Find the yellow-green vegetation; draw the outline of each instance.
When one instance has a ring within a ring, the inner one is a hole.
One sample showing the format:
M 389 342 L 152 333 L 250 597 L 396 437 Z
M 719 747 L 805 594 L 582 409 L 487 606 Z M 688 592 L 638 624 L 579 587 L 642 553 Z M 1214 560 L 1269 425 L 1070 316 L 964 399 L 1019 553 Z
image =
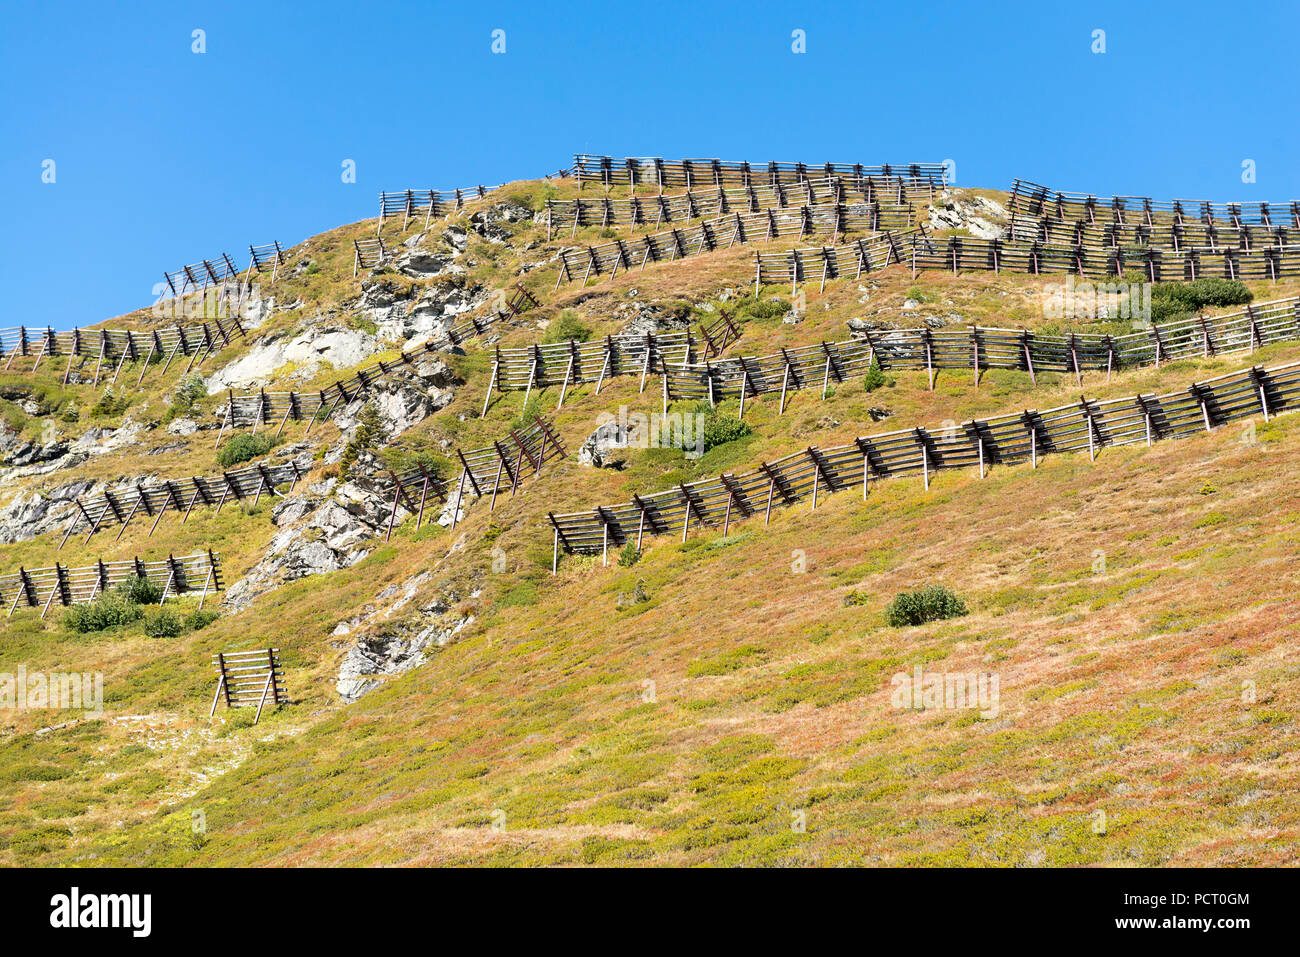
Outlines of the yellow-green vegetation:
M 562 557 L 555 578 L 545 513 L 594 507 L 876 431 L 1079 401 L 1073 377 L 989 371 L 977 389 L 967 374 L 883 371 L 866 386 L 794 393 L 781 416 L 776 394 L 746 401 L 745 430 L 735 426 L 736 402 L 669 409 L 706 416 L 714 440 L 699 459 L 675 449 L 629 449 L 622 470 L 579 467 L 572 455 L 605 413 L 660 411 L 661 395 L 633 374 L 570 387 L 558 410 L 559 388 L 498 394 L 480 418 L 493 353 L 478 341 L 444 357 L 463 382 L 449 406 L 402 435 L 348 437 L 399 472 L 419 462 L 448 479 L 459 473 L 453 450 L 486 446 L 542 411 L 570 451 L 495 504 L 476 503 L 456 530 L 406 521 L 353 567 L 288 583 L 213 621 L 190 597 L 85 631 L 68 615 L 25 610 L 0 621 L 0 672 L 102 672 L 105 713 L 0 710 L 0 865 L 509 864 L 1261 865 L 1298 863 L 1295 567 L 1300 527 L 1291 478 L 1300 462 L 1300 417 L 1282 416 L 1175 442 L 993 468 L 983 481 L 974 472 L 874 483 L 865 503 L 855 489 L 790 508 L 681 536 L 648 536 L 645 551 Z M 506 348 L 558 335 L 612 335 L 644 304 L 695 324 L 726 307 L 744 331 L 730 352 L 758 353 L 846 338 L 848 317 L 1043 327 L 1042 276 L 920 274 L 900 267 L 802 290 L 801 321 L 787 324 L 790 289 L 752 289 L 752 248 L 725 250 L 554 292 L 557 250 L 599 238 L 595 226 L 547 239 L 544 223 L 507 223 L 514 249 L 469 233 L 464 281 L 497 291 L 522 280 L 543 305 L 492 329 Z M 114 390 L 61 382 L 62 368 L 0 376 L 0 415 L 29 438 L 53 422 L 63 439 L 130 420 L 143 427 L 137 440 L 65 471 L 7 477 L 4 498 L 79 477 L 210 475 L 218 468 L 214 429 L 177 437 L 164 430 L 180 414 L 214 424 L 222 396 L 200 395 L 183 367 L 149 369 L 138 391 L 128 362 Z M 216 550 L 232 583 L 263 557 L 276 531 L 270 496 L 215 508 L 102 534 L 0 544 L 0 570 Z M 293 333 L 324 316 L 352 323 L 365 274 L 352 279 L 352 239 L 374 234 L 374 220 L 341 227 L 293 247 L 272 292 L 286 308 L 203 364 L 204 376 L 246 353 L 260 335 Z M 422 664 L 346 706 L 334 690 L 341 658 L 358 636 L 421 627 L 434 600 L 464 626 Z M 221 710 L 209 721 L 216 650 L 279 647 L 293 704 L 262 714 Z M 1269 344 L 1247 357 L 1215 357 L 1083 378 L 1089 398 L 1164 391 L 1240 367 L 1300 358 L 1300 345 Z M 928 674 L 997 676 L 997 709 L 896 707 L 894 680 L 919 668 Z M 949 586 L 967 614 L 890 628 L 886 607 L 932 582 Z M 457 214 L 455 224 L 504 197 L 536 209 L 577 192 L 572 181 L 516 183 Z M 277 442 L 337 450 L 346 441 L 331 423 L 288 422 Z M 355 370 L 283 368 L 266 388 L 312 390 Z M 1257 301 L 1293 293 L 1299 284 L 1250 284 Z M 387 223 L 384 238 L 395 246 L 424 227 Z M 407 279 L 388 267 L 382 278 L 421 291 L 440 280 Z M 109 324 L 150 328 L 145 309 Z M 320 464 L 304 485 L 341 470 Z

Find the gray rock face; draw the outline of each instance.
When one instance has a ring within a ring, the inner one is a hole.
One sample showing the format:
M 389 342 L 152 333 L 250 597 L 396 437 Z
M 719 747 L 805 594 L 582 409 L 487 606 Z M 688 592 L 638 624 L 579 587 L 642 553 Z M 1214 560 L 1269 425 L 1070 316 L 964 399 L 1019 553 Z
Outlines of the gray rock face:
M 465 252 L 468 244 L 468 234 L 466 230 L 458 226 L 453 225 L 446 228 L 440 236 L 457 254 Z
M 408 313 L 398 320 L 392 320 L 380 325 L 381 334 L 397 339 L 431 336 L 437 339 L 445 337 L 457 318 L 485 302 L 488 295 L 482 286 L 477 285 L 467 286 L 457 281 L 449 281 L 425 288 L 411 306 Z
M 964 230 L 979 238 L 988 239 L 1003 238 L 1007 229 L 997 223 L 1007 221 L 1008 215 L 1004 207 L 994 201 L 981 196 L 972 196 L 968 198 L 955 197 L 951 192 L 944 191 L 929 210 L 928 219 L 930 227 L 941 230 L 954 229 Z
M 657 304 L 630 303 L 621 305 L 616 310 L 616 316 L 626 319 L 620 333 L 640 335 L 673 330 L 684 330 L 690 327 L 690 315 L 679 315 L 676 311 Z
M 280 530 L 273 538 L 265 556 L 241 579 L 230 587 L 223 604 L 235 611 L 242 610 L 258 597 L 288 582 L 348 567 L 363 559 L 370 552 L 370 542 L 386 528 L 392 500 L 368 483 L 350 482 L 331 486 L 331 494 L 319 498 L 310 492 L 285 498 L 272 510 L 272 521 Z M 399 507 L 398 520 L 408 517 L 407 509 Z
M 334 413 L 333 420 L 342 432 L 349 433 L 359 424 L 361 411 L 369 403 L 375 408 L 387 436 L 391 438 L 401 434 L 448 405 L 454 397 L 453 385 L 459 383 L 449 366 L 437 358 L 421 361 L 413 374 L 395 376 L 376 384 L 364 395 Z
M 626 452 L 629 445 L 630 430 L 617 420 L 603 423 L 586 439 L 578 450 L 577 459 L 579 464 L 600 468 L 620 469 L 626 460 Z
M 438 270 L 432 259 L 420 258 L 440 255 L 422 250 L 415 250 L 408 254 L 409 261 L 434 270 L 427 275 L 451 274 L 449 280 L 420 289 L 412 285 L 404 289 L 384 280 L 368 280 L 363 283 L 363 295 L 354 308 L 376 325 L 379 336 L 389 341 L 402 341 L 415 338 L 443 339 L 458 317 L 484 303 L 488 297 L 487 291 L 479 284 L 468 285 L 454 275 L 464 270 L 459 267 Z
M 464 273 L 465 269 L 455 263 L 455 255 L 446 254 L 420 248 L 415 248 L 396 259 L 394 267 L 405 275 L 417 278 L 431 278 L 454 273 Z
M 340 667 L 336 690 L 346 703 L 351 703 L 383 684 L 383 678 L 407 672 L 425 662 L 432 651 L 451 642 L 459 632 L 473 621 L 472 616 L 449 615 L 447 610 L 459 600 L 455 594 L 448 592 L 421 608 L 415 619 L 396 624 L 386 623 L 357 638 L 356 643 L 347 650 Z M 348 635 L 356 628 L 380 616 L 389 617 L 409 603 L 430 574 L 426 572 L 414 577 L 401 586 L 391 585 L 380 592 L 358 617 L 349 622 L 341 622 L 334 630 L 335 635 Z
M 853 338 L 865 338 L 865 334 L 885 330 L 898 328 L 895 324 L 887 320 L 883 320 L 856 318 L 852 318 L 846 321 Z
M 71 518 L 71 501 L 85 494 L 96 485 L 95 480 L 81 480 L 60 486 L 43 494 L 36 492 L 19 495 L 0 511 L 0 544 L 11 544 L 32 539 L 37 536 L 63 527 Z
M 472 215 L 470 221 L 472 230 L 494 244 L 509 246 L 512 235 L 511 231 L 501 224 L 523 222 L 534 219 L 532 211 L 526 207 L 510 202 L 502 202 L 493 205 Z
M 320 327 L 314 327 L 292 338 L 273 339 L 258 343 L 245 354 L 211 376 L 206 381 L 207 393 L 213 395 L 230 388 L 240 389 L 267 383 L 276 370 L 290 363 L 301 367 L 300 376 L 309 376 L 325 364 L 342 369 L 359 365 L 379 350 L 379 339 L 366 332 L 328 324 Z
M 167 425 L 166 430 L 170 435 L 186 436 L 191 435 L 199 430 L 199 425 L 195 420 L 186 418 L 180 418 L 174 420 Z

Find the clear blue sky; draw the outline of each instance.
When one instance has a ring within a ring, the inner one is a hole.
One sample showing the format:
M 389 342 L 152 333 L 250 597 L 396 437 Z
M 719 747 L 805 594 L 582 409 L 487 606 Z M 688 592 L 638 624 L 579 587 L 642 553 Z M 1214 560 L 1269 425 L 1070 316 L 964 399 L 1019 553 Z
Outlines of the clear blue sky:
M 291 245 L 317 232 L 374 214 L 377 191 L 418 186 L 446 188 L 537 176 L 569 164 L 572 152 L 868 163 L 955 160 L 959 185 L 1006 188 L 1017 175 L 1067 189 L 1230 201 L 1299 199 L 1296 43 L 1300 5 L 1292 3 L 986 3 L 965 5 L 845 2 L 593 4 L 505 3 L 19 3 L 7 0 L 0 15 L 0 277 L 2 326 L 87 324 L 148 304 L 164 271 L 228 250 L 242 265 L 250 242 Z M 1242 160 L 1256 161 L 1257 183 L 1241 183 Z M 491 53 L 492 30 L 505 30 L 506 54 Z M 344 159 L 356 162 L 356 184 L 339 179 Z M 806 31 L 806 54 L 791 52 L 794 29 Z M 191 52 L 195 29 L 206 31 L 206 53 Z M 42 162 L 55 160 L 55 183 L 42 183 Z M 1091 52 L 1097 29 L 1105 31 L 1106 53 Z

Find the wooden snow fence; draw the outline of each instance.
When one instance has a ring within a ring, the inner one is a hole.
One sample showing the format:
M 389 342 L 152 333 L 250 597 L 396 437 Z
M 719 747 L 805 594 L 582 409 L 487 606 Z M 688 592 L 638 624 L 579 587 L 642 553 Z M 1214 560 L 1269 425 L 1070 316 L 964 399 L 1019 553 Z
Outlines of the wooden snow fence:
M 560 552 L 599 553 L 607 564 L 609 548 L 634 543 L 639 550 L 646 535 L 680 534 L 684 541 L 692 525 L 720 530 L 725 537 L 732 521 L 762 514 L 766 525 L 773 508 L 809 500 L 815 510 L 819 495 L 859 488 L 865 501 L 871 482 L 891 477 L 919 476 L 928 490 L 933 474 L 943 469 L 978 468 L 981 478 L 995 465 L 1029 460 L 1033 466 L 1046 454 L 1087 451 L 1092 459 L 1105 447 L 1188 437 L 1233 421 L 1294 411 L 1300 404 L 1300 362 L 1268 369 L 1256 367 L 1199 382 L 1177 392 L 1103 400 L 1086 399 L 1050 410 L 1030 410 L 968 422 L 937 430 L 913 428 L 857 438 L 847 445 L 806 449 L 740 474 L 730 473 L 645 496 L 634 496 L 631 502 L 572 513 L 547 513 L 554 534 L 553 573 Z
M 209 718 L 214 716 L 218 704 L 224 699 L 227 708 L 253 707 L 257 709 L 253 724 L 258 722 L 264 706 L 269 702 L 273 707 L 290 703 L 278 649 L 269 648 L 264 650 L 219 652 L 211 657 L 218 677 Z
M 42 619 L 56 602 L 63 607 L 88 603 L 126 581 L 143 578 L 162 588 L 161 605 L 168 597 L 199 592 L 200 608 L 209 590 L 218 591 L 223 588 L 220 559 L 214 552 L 209 550 L 178 558 L 170 555 L 165 559 L 143 562 L 139 558 L 109 562 L 99 561 L 92 565 L 73 568 L 59 564 L 49 568 L 30 569 L 20 568 L 18 572 L 0 576 L 0 603 L 7 607 L 7 618 L 20 608 L 42 608 Z

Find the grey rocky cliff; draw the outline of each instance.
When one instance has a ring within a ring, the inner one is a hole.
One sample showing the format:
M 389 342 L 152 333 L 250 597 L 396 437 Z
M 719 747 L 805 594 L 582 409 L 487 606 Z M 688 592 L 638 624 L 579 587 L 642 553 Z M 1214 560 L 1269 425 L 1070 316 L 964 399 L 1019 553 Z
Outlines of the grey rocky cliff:
M 333 478 L 311 486 L 307 491 L 285 496 L 274 507 L 270 518 L 278 529 L 262 559 L 228 590 L 223 604 L 234 611 L 242 610 L 258 597 L 286 583 L 351 566 L 369 554 L 376 539 L 386 527 L 392 504 L 391 495 L 365 480 L 341 483 Z M 409 514 L 404 508 L 398 507 L 399 520 Z
M 406 672 L 425 662 L 433 651 L 448 644 L 475 619 L 471 616 L 450 611 L 460 601 L 456 593 L 446 591 L 398 623 L 387 620 L 411 602 L 431 573 L 423 572 L 401 585 L 388 585 L 354 618 L 336 626 L 334 636 L 349 636 L 359 630 L 363 630 L 347 648 L 340 666 L 336 687 L 337 692 L 346 703 L 352 703 L 382 685 L 383 679 Z
M 978 195 L 960 195 L 954 191 L 943 191 L 930 208 L 927 219 L 930 227 L 940 230 L 963 230 L 978 238 L 989 239 L 1003 238 L 1008 230 L 1002 225 L 1010 219 L 1005 207 L 995 201 Z

